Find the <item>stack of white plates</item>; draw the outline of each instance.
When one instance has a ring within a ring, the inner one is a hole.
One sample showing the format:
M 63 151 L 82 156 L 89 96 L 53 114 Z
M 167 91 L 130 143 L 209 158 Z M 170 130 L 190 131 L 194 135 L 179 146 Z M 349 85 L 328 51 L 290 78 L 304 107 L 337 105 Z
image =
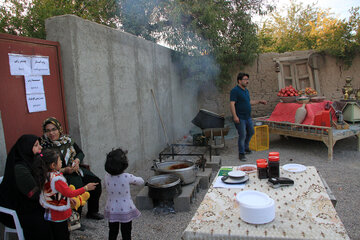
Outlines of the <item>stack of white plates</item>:
M 245 191 L 239 192 L 236 196 L 236 198 L 239 203 L 240 207 L 240 216 L 242 220 L 248 223 L 255 224 L 264 224 L 272 221 L 275 217 L 275 207 L 274 200 L 270 198 L 267 194 L 257 191 L 251 190 L 247 190 L 249 191 Z

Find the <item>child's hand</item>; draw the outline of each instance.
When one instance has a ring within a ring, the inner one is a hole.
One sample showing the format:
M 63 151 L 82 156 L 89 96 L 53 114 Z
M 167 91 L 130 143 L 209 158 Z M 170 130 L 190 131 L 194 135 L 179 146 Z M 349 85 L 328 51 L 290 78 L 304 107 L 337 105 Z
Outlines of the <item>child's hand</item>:
M 97 183 L 89 183 L 84 187 L 86 191 L 90 191 L 95 189 L 97 187 L 95 186 L 99 184 Z

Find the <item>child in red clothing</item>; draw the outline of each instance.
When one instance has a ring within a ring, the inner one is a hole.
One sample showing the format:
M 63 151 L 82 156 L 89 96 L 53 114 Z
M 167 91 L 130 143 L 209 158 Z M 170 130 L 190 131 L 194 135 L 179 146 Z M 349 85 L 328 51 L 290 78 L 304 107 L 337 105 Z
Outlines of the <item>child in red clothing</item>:
M 49 221 L 55 238 L 61 240 L 70 240 L 70 235 L 68 229 L 67 219 L 71 216 L 72 210 L 70 204 L 70 198 L 75 197 L 82 194 L 86 191 L 95 190 L 97 183 L 90 183 L 81 188 L 74 190 L 70 189 L 65 178 L 59 170 L 61 169 L 62 163 L 58 152 L 50 149 L 46 149 L 39 155 L 37 155 L 34 167 L 37 176 L 37 180 L 41 190 L 40 199 L 40 203 L 45 209 L 45 215 L 44 213 L 45 220 Z

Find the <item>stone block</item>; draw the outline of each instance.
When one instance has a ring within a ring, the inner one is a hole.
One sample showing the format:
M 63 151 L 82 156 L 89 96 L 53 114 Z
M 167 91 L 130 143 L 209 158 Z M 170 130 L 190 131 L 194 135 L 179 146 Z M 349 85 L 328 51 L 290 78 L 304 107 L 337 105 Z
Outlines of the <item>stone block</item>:
M 140 210 L 146 210 L 151 209 L 154 207 L 153 202 L 151 198 L 149 198 L 148 193 L 149 190 L 147 186 L 145 186 L 138 194 L 136 197 L 135 201 L 136 207 Z
M 200 178 L 200 183 L 199 185 L 201 189 L 208 189 L 210 185 L 210 182 L 212 174 L 213 169 L 211 168 L 205 168 L 205 171 L 202 171 L 202 169 L 199 169 L 198 173 L 197 171 L 197 177 Z
M 221 163 L 221 157 L 219 156 L 212 156 L 212 157 L 211 161 L 207 161 L 205 167 L 208 168 L 212 168 L 212 171 L 218 171 L 220 169 Z
M 175 211 L 180 212 L 185 211 L 189 211 L 190 209 L 190 205 L 195 197 L 196 197 L 196 194 L 199 190 L 200 177 L 197 177 L 194 183 L 183 186 L 182 187 L 182 192 L 178 197 L 174 198 L 174 207 Z
M 174 198 L 174 208 L 176 212 L 189 211 L 190 209 L 190 204 L 194 201 L 192 200 L 196 197 L 196 193 L 199 192 L 200 188 L 200 181 L 208 181 L 208 174 L 210 169 L 208 169 L 205 174 L 196 178 L 195 182 L 187 185 L 182 186 L 182 192 L 178 197 Z M 139 210 L 150 210 L 154 208 L 154 205 L 152 200 L 148 195 L 149 188 L 146 185 L 138 194 L 136 197 L 135 202 L 136 205 Z M 201 184 L 205 185 L 205 183 Z

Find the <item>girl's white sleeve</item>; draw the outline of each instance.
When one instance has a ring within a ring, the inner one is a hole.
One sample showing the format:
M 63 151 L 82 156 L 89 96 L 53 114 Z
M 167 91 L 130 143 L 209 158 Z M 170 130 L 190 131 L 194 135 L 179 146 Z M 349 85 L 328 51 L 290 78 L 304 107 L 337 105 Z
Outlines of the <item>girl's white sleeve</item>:
M 144 184 L 144 180 L 140 177 L 137 177 L 131 174 L 127 174 L 129 175 L 129 183 L 135 185 L 142 185 Z

